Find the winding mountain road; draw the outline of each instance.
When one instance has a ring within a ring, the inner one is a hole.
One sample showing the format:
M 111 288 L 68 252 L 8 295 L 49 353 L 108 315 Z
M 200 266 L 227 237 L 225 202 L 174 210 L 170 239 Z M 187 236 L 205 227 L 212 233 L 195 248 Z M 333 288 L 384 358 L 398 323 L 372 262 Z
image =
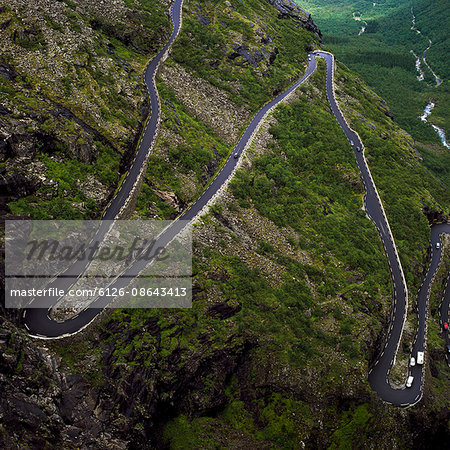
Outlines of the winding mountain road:
M 104 212 L 103 220 L 111 220 L 115 219 L 126 204 L 138 180 L 141 171 L 145 169 L 147 159 L 152 151 L 157 137 L 160 119 L 161 108 L 159 96 L 156 86 L 156 76 L 158 72 L 159 65 L 166 59 L 167 55 L 181 28 L 182 22 L 182 10 L 183 0 L 174 0 L 171 10 L 171 17 L 173 25 L 173 29 L 168 41 L 157 55 L 150 61 L 145 70 L 144 75 L 144 81 L 147 87 L 150 103 L 150 116 L 147 122 L 133 162 L 118 192 Z
M 406 316 L 408 298 L 405 280 L 390 227 L 383 207 L 364 155 L 364 147 L 357 133 L 351 129 L 345 120 L 336 102 L 334 94 L 334 57 L 330 53 L 318 51 L 312 54 L 305 73 L 300 79 L 275 98 L 264 105 L 255 115 L 222 168 L 200 197 L 168 227 L 159 236 L 160 243 L 167 244 L 201 213 L 203 209 L 229 180 L 236 169 L 243 152 L 266 115 L 310 76 L 316 70 L 316 56 L 324 58 L 327 66 L 326 92 L 333 114 L 353 147 L 356 159 L 366 190 L 364 203 L 367 214 L 378 228 L 388 259 L 394 283 L 394 300 L 391 323 L 385 348 L 369 374 L 369 382 L 372 388 L 386 401 L 398 406 L 409 406 L 419 401 L 422 395 L 423 377 L 423 366 L 417 365 L 409 369 L 415 380 L 411 388 L 397 389 L 391 388 L 388 382 L 389 372 L 394 363 L 401 337 Z M 174 0 L 171 12 L 173 30 L 169 40 L 161 51 L 151 60 L 146 69 L 144 79 L 149 92 L 151 112 L 133 163 L 120 189 L 105 211 L 103 220 L 114 220 L 127 203 L 150 154 L 157 136 L 160 117 L 160 102 L 155 82 L 155 78 L 159 65 L 165 58 L 181 27 L 181 13 L 183 0 Z M 111 301 L 111 297 L 99 297 L 92 306 L 76 316 L 63 322 L 56 322 L 49 317 L 48 310 L 55 302 L 55 298 L 40 298 L 38 307 L 27 308 L 24 312 L 24 323 L 30 334 L 40 338 L 58 338 L 74 334 L 86 327 Z M 426 321 L 427 299 L 431 282 L 439 263 L 441 250 L 437 250 L 433 250 L 430 266 L 419 296 L 419 319 L 418 334 L 413 347 L 413 353 L 424 350 L 426 343 Z M 450 233 L 450 225 L 443 224 L 432 227 L 431 234 L 432 250 L 442 233 Z M 84 262 L 71 267 L 71 274 L 76 275 L 82 274 L 86 267 Z M 112 286 L 119 288 L 127 285 L 131 281 L 127 277 L 116 280 Z M 67 287 L 67 279 L 58 278 L 53 282 L 56 287 Z M 102 238 L 108 232 L 108 225 L 100 227 L 96 238 Z M 129 269 L 133 274 L 140 269 L 136 264 Z M 448 309 L 449 288 L 446 293 Z
M 397 406 L 411 406 L 421 399 L 423 391 L 423 365 L 417 364 L 409 369 L 409 374 L 415 378 L 410 388 L 393 389 L 388 381 L 389 373 L 394 364 L 400 342 L 407 313 L 408 301 L 407 286 L 393 236 L 383 206 L 372 177 L 364 155 L 364 147 L 357 133 L 350 128 L 343 116 L 336 102 L 334 92 L 334 56 L 327 52 L 319 52 L 314 53 L 325 59 L 327 67 L 327 78 L 326 87 L 327 97 L 334 116 L 344 132 L 349 142 L 353 142 L 353 148 L 358 166 L 364 183 L 366 192 L 364 202 L 366 212 L 376 226 L 380 234 L 388 260 L 394 285 L 394 299 L 391 319 L 385 346 L 369 374 L 369 382 L 373 390 L 377 392 L 383 400 Z M 437 250 L 436 243 L 440 242 L 440 235 L 444 233 L 450 233 L 450 224 L 440 224 L 431 227 L 431 261 L 425 278 L 418 295 L 418 325 L 416 338 L 412 350 L 412 356 L 416 357 L 418 351 L 424 352 L 426 345 L 426 335 L 427 301 L 432 280 L 438 268 L 441 257 L 442 245 Z M 446 296 L 448 308 L 449 288 L 447 288 Z M 446 308 L 444 299 L 442 308 Z
M 109 222 L 115 219 L 127 204 L 139 180 L 141 173 L 145 170 L 146 162 L 154 147 L 159 127 L 161 108 L 159 96 L 156 86 L 156 77 L 159 66 L 165 59 L 181 28 L 182 22 L 182 10 L 183 0 L 174 0 L 170 13 L 173 26 L 172 32 L 167 42 L 161 50 L 148 64 L 144 73 L 144 81 L 147 87 L 150 104 L 150 116 L 146 124 L 133 162 L 117 193 L 105 210 L 102 217 L 103 221 L 92 240 L 102 242 L 110 227 Z M 76 333 L 84 328 L 100 313 L 107 302 L 107 298 L 99 298 L 93 305 L 76 316 L 64 322 L 56 322 L 49 317 L 48 309 L 60 299 L 48 297 L 41 297 L 34 300 L 32 307 L 25 309 L 23 314 L 24 324 L 31 335 L 41 338 L 54 338 L 67 336 Z M 52 287 L 68 291 L 77 276 L 83 273 L 89 262 L 79 261 L 74 264 L 64 273 L 65 277 L 56 278 L 47 287 Z
M 144 131 L 135 159 L 119 191 L 105 211 L 102 224 L 93 239 L 101 242 L 108 231 L 110 227 L 106 221 L 110 221 L 116 218 L 128 201 L 136 184 L 141 171 L 145 169 L 146 160 L 154 145 L 157 134 L 160 117 L 160 102 L 155 82 L 155 78 L 160 62 L 164 60 L 170 47 L 178 33 L 181 25 L 181 16 L 182 0 L 175 0 L 171 12 L 174 28 L 171 37 L 165 46 L 149 64 L 146 69 L 144 78 L 149 92 L 151 109 L 151 116 Z M 191 222 L 195 219 L 220 190 L 229 180 L 237 167 L 240 158 L 245 148 L 251 141 L 253 135 L 261 124 L 265 116 L 277 105 L 285 99 L 315 71 L 316 67 L 315 59 L 311 58 L 305 73 L 301 78 L 276 97 L 265 104 L 254 116 L 223 166 L 220 171 L 198 199 L 170 225 L 159 235 L 155 247 L 164 247 L 170 242 Z M 59 300 L 52 297 L 38 297 L 31 306 L 24 310 L 24 325 L 33 337 L 52 339 L 70 336 L 80 331 L 90 324 L 95 318 L 113 299 L 109 297 L 98 297 L 89 307 L 70 319 L 63 322 L 58 322 L 49 317 L 49 309 Z M 87 262 L 81 261 L 74 264 L 61 276 L 50 283 L 46 287 L 67 291 L 72 285 L 76 277 L 83 273 L 87 266 Z M 149 262 L 143 261 L 137 261 L 119 278 L 110 285 L 110 289 L 126 287 L 130 282 L 130 275 L 140 273 Z

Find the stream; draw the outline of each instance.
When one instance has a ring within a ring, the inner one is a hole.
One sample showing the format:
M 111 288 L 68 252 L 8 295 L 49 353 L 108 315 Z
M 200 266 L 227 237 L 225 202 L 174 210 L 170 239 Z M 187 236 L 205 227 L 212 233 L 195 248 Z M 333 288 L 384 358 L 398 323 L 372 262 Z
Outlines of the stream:
M 416 59 L 416 69 L 419 73 L 420 74 L 416 78 L 420 81 L 424 80 L 424 73 L 421 68 L 421 64 L 420 57 L 412 50 L 410 50 L 410 53 L 412 53 Z
M 361 27 L 361 29 L 358 34 L 359 35 L 363 34 L 365 31 L 367 26 L 367 22 L 362 20 L 362 14 L 360 13 L 358 17 L 355 13 L 352 13 L 354 21 L 361 21 L 365 24 Z M 375 7 L 375 4 L 374 5 Z
M 436 131 L 440 138 L 441 142 L 446 148 L 450 149 L 450 145 L 448 144 L 444 130 L 437 126 L 433 124 L 431 124 L 434 130 Z M 422 121 L 427 122 L 427 117 L 431 114 L 433 107 L 434 109 L 435 103 L 432 101 L 430 101 L 425 108 L 424 111 L 423 115 L 421 116 L 420 117 Z
M 426 53 L 430 48 L 432 44 L 432 40 L 428 39 L 429 43 L 428 47 L 424 51 L 422 57 L 423 62 L 434 76 L 436 83 L 436 87 L 440 85 L 442 81 L 436 74 L 432 69 L 426 60 Z M 420 81 L 424 80 L 424 73 L 421 69 L 420 59 L 413 50 L 409 51 L 416 57 L 416 68 L 419 73 L 418 80 Z M 419 34 L 422 34 L 420 30 L 416 26 L 415 22 L 416 18 L 413 11 L 413 7 L 411 7 L 412 21 L 412 26 L 409 28 Z
M 428 51 L 432 44 L 432 42 L 429 38 L 429 44 L 427 48 L 425 50 L 423 54 L 423 61 L 435 78 L 436 83 L 436 87 L 440 85 L 442 82 L 442 81 L 436 74 L 432 69 L 426 60 L 426 52 Z

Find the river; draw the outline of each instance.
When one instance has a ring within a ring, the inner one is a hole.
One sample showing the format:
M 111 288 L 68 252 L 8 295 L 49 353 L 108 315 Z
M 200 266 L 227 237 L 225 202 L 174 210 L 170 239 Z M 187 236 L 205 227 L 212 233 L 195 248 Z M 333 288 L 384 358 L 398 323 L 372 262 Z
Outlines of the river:
M 430 48 L 432 44 L 432 40 L 428 39 L 429 43 L 427 48 L 423 51 L 422 60 L 423 62 L 434 76 L 436 83 L 436 87 L 440 85 L 442 81 L 436 74 L 432 69 L 426 60 L 426 53 Z M 410 53 L 413 53 L 416 58 L 416 68 L 419 72 L 418 80 L 420 81 L 424 80 L 424 73 L 421 69 L 420 64 L 420 59 L 412 49 Z M 413 7 L 411 7 L 412 21 L 412 25 L 410 29 L 417 32 L 419 34 L 423 35 L 420 30 L 416 26 L 416 18 L 413 11 Z
M 363 34 L 365 31 L 367 26 L 367 22 L 362 20 L 362 16 L 361 12 L 359 16 L 357 16 L 354 12 L 352 13 L 354 21 L 360 21 L 364 23 L 364 24 L 361 28 L 358 34 L 359 35 Z
M 441 142 L 446 148 L 450 149 L 450 145 L 448 143 L 446 139 L 446 135 L 443 129 L 433 124 L 431 124 L 434 130 L 436 131 L 440 138 Z M 435 105 L 434 101 L 430 101 L 425 108 L 424 111 L 423 115 L 421 116 L 420 117 L 422 121 L 427 122 L 427 118 L 431 113 Z
M 418 77 L 416 78 L 420 81 L 424 80 L 424 73 L 422 69 L 421 68 L 421 64 L 420 57 L 412 50 L 409 51 L 414 55 L 414 56 L 416 59 L 416 69 L 419 73 Z

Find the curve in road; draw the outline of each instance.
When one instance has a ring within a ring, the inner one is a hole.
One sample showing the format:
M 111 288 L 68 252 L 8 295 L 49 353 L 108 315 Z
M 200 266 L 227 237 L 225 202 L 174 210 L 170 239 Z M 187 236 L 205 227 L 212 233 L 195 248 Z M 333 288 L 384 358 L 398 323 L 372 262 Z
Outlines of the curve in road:
M 156 141 L 159 126 L 161 109 L 159 96 L 156 85 L 156 77 L 159 66 L 167 57 L 168 52 L 180 31 L 182 23 L 182 12 L 183 0 L 174 0 L 170 13 L 173 26 L 171 35 L 164 46 L 148 64 L 144 72 L 144 80 L 148 91 L 150 107 L 150 114 L 136 152 L 135 158 L 117 193 L 106 208 L 102 217 L 102 223 L 91 240 L 101 242 L 110 228 L 108 222 L 115 219 L 127 204 L 139 180 L 140 176 L 145 169 L 148 157 L 151 152 Z M 43 338 L 47 337 L 52 338 L 69 335 L 81 330 L 91 322 L 101 310 L 93 308 L 84 311 L 76 317 L 59 324 L 48 317 L 48 311 L 55 303 L 55 299 L 43 297 L 33 301 L 33 307 L 25 309 L 23 315 L 25 326 L 33 336 Z M 49 283 L 48 287 L 54 287 L 66 291 L 73 284 L 73 280 L 87 268 L 87 262 L 78 261 L 62 274 L 66 278 L 57 278 Z M 45 330 L 49 331 L 48 335 Z
M 380 234 L 388 260 L 394 285 L 394 299 L 388 335 L 384 348 L 369 374 L 369 382 L 373 390 L 377 392 L 383 400 L 397 406 L 411 406 L 421 400 L 423 389 L 423 365 L 417 364 L 409 369 L 409 374 L 415 378 L 410 388 L 393 389 L 388 380 L 390 371 L 394 364 L 400 342 L 407 313 L 408 301 L 408 295 L 406 282 L 398 255 L 395 243 L 386 214 L 372 177 L 364 155 L 364 147 L 358 135 L 347 123 L 335 99 L 334 90 L 334 57 L 331 53 L 318 51 L 314 53 L 325 59 L 327 70 L 326 92 L 330 106 L 335 117 L 353 148 L 358 166 L 364 183 L 366 192 L 364 202 L 366 212 L 376 226 Z M 430 287 L 441 258 L 442 246 L 437 250 L 436 245 L 442 233 L 450 233 L 450 224 L 440 224 L 431 227 L 431 261 L 425 278 L 418 295 L 418 325 L 416 338 L 412 350 L 412 355 L 417 355 L 418 351 L 424 352 L 426 345 L 426 332 L 427 304 Z M 448 308 L 448 298 L 450 289 L 447 289 L 447 310 Z
M 220 171 L 197 200 L 158 236 L 155 248 L 164 247 L 170 242 L 190 223 L 198 216 L 230 178 L 236 169 L 243 152 L 267 114 L 281 102 L 285 99 L 316 70 L 316 61 L 311 57 L 305 74 L 297 81 L 276 97 L 265 104 L 254 116 Z M 34 337 L 52 339 L 70 336 L 80 331 L 90 324 L 101 311 L 113 300 L 109 297 L 98 297 L 89 307 L 70 319 L 63 322 L 58 322 L 49 317 L 49 310 L 59 300 L 51 297 L 41 297 L 34 301 L 33 307 L 28 307 L 24 312 L 24 323 L 30 334 Z M 159 99 L 155 84 L 150 84 L 149 88 L 154 107 L 149 123 L 139 148 L 136 158 L 129 172 L 129 179 L 126 179 L 118 193 L 105 212 L 102 223 L 93 240 L 102 240 L 110 227 L 104 221 L 114 219 L 126 203 L 131 193 L 140 171 L 144 167 L 149 149 L 153 144 L 157 131 L 159 117 L 153 117 L 159 113 Z M 86 269 L 87 263 L 82 261 L 70 267 L 70 272 L 64 272 L 65 277 L 57 278 L 47 286 L 67 291 L 73 283 L 73 279 L 80 275 Z M 109 287 L 119 289 L 127 286 L 130 282 L 130 274 L 140 273 L 149 262 L 137 261 L 118 279 L 113 282 Z M 153 69 L 146 71 L 146 80 L 154 79 L 158 65 L 176 35 L 174 27 L 171 39 L 163 50 L 149 64 Z M 181 8 L 182 0 L 176 0 L 171 14 L 181 14 Z M 175 15 L 174 23 L 181 24 L 181 19 Z
M 416 379 L 412 387 L 398 390 L 392 388 L 388 382 L 389 371 L 394 364 L 406 316 L 408 296 L 406 284 L 394 241 L 385 212 L 364 156 L 364 147 L 357 133 L 350 128 L 336 102 L 334 94 L 334 56 L 327 52 L 315 52 L 316 55 L 325 59 L 327 70 L 326 92 L 333 114 L 352 145 L 360 172 L 366 189 L 366 193 L 364 202 L 367 213 L 379 230 L 388 259 L 394 283 L 394 301 L 393 314 L 386 344 L 384 349 L 369 375 L 369 381 L 373 389 L 385 400 L 396 405 L 409 406 L 420 400 L 422 394 L 423 376 L 423 367 L 417 365 L 410 370 Z M 155 142 L 160 118 L 160 101 L 155 82 L 155 78 L 159 65 L 165 58 L 181 27 L 181 11 L 183 0 L 175 0 L 171 11 L 173 30 L 168 42 L 146 68 L 144 78 L 150 96 L 151 115 L 147 123 L 133 163 L 119 191 L 105 211 L 103 220 L 115 219 L 129 199 Z M 314 72 L 317 64 L 313 53 L 305 75 L 278 96 L 263 106 L 255 115 L 219 173 L 199 198 L 175 221 L 159 237 L 161 243 L 168 243 L 183 230 L 187 223 L 192 222 L 231 176 L 235 170 L 242 153 L 266 115 L 271 110 L 290 94 Z M 48 308 L 54 304 L 54 299 L 41 299 L 45 304 L 45 308 L 27 308 L 24 313 L 24 322 L 31 335 L 43 338 L 58 338 L 77 333 L 88 325 L 104 308 L 112 300 L 108 297 L 99 297 L 92 306 L 66 322 L 57 322 L 48 317 Z M 439 264 L 440 252 L 433 252 L 430 266 L 419 296 L 419 321 L 418 332 L 413 351 L 424 351 L 426 342 L 426 306 L 430 284 Z M 450 225 L 432 227 L 432 241 L 439 238 L 440 232 L 450 232 Z M 119 278 L 112 287 L 122 287 L 123 283 L 129 284 L 129 278 Z M 74 274 L 81 274 L 85 267 L 75 266 L 71 268 Z M 98 233 L 107 233 L 106 226 Z M 129 269 L 136 272 L 136 266 Z M 54 283 L 64 283 L 57 279 Z
M 150 104 L 150 115 L 148 119 L 136 153 L 135 158 L 119 190 L 106 209 L 103 215 L 103 220 L 112 220 L 116 218 L 129 199 L 142 171 L 145 170 L 147 160 L 154 146 L 159 127 L 161 107 L 160 100 L 156 84 L 156 77 L 160 64 L 166 59 L 168 52 L 180 31 L 182 23 L 182 10 L 183 0 L 174 0 L 171 10 L 171 17 L 173 25 L 172 33 L 167 42 L 161 50 L 149 63 L 144 72 L 144 81 L 147 87 Z

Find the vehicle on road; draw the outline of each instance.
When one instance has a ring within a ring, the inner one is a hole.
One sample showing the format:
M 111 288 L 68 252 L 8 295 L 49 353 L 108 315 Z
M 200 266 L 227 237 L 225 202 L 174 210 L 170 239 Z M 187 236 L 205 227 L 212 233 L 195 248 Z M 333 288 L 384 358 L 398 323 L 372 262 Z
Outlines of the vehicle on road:
M 355 145 L 354 144 L 354 143 L 351 139 L 350 142 L 351 146 Z
M 449 353 L 450 355 L 450 344 L 448 344 L 447 347 L 447 353 Z
M 436 244 L 436 249 L 440 249 L 440 244 L 438 241 Z
M 415 366 L 416 362 L 414 357 L 411 357 L 410 360 L 410 365 L 411 367 Z
M 361 147 L 357 146 L 356 148 L 358 152 L 361 152 Z
M 443 325 L 444 330 L 448 330 L 448 323 L 446 322 L 444 322 Z
M 239 155 L 236 151 L 236 153 L 234 153 L 233 157 L 234 155 L 234 159 L 236 159 L 240 156 Z
M 410 388 L 412 385 L 414 378 L 413 376 L 409 376 L 406 382 L 406 387 Z
M 423 364 L 424 360 L 424 352 L 417 352 L 417 364 Z

